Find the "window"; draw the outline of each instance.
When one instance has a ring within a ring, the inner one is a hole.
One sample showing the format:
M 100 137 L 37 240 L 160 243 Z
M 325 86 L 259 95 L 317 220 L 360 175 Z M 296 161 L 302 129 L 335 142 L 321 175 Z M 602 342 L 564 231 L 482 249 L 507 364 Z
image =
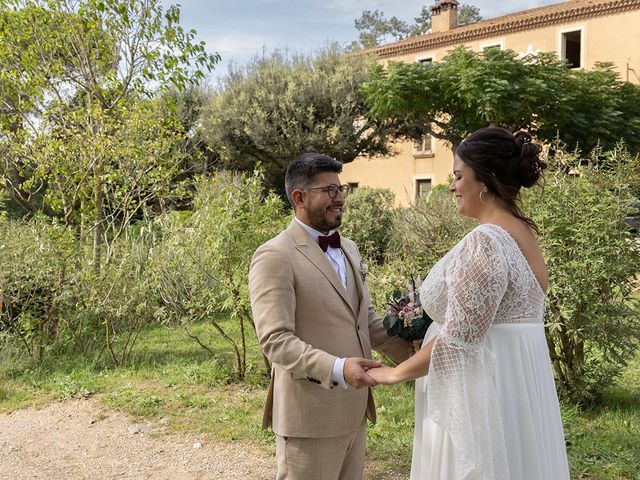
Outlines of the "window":
M 427 195 L 431 189 L 432 183 L 431 179 L 416 179 L 416 200 Z
M 430 65 L 434 63 L 436 58 L 435 53 L 428 53 L 415 57 L 416 62 L 421 64 Z
M 564 29 L 559 32 L 559 55 L 561 59 L 565 60 L 570 68 L 582 68 L 584 65 L 584 50 L 583 46 L 584 40 L 584 27 L 574 27 L 569 29 Z
M 355 194 L 359 187 L 359 183 L 357 182 L 348 182 L 348 183 L 350 190 L 350 194 Z
M 574 31 L 572 32 L 567 32 L 562 34 L 563 50 L 564 54 L 563 58 L 567 60 L 571 68 L 579 68 L 581 65 L 580 59 L 581 47 L 581 31 Z
M 422 137 L 422 139 L 414 143 L 414 156 L 431 156 L 433 153 L 433 141 L 431 135 L 427 134 Z
M 490 49 L 495 49 L 493 48 L 500 50 L 504 48 L 504 44 L 503 40 L 499 40 L 501 41 L 496 41 L 484 43 L 480 44 L 480 48 L 482 52 L 483 51 Z

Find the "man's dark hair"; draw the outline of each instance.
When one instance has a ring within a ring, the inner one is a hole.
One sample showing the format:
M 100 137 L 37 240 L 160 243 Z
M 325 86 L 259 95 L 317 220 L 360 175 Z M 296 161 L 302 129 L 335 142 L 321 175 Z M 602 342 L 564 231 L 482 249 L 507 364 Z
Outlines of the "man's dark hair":
M 292 191 L 296 189 L 305 189 L 313 185 L 316 175 L 323 172 L 329 172 L 342 173 L 342 163 L 339 161 L 326 155 L 317 153 L 304 153 L 291 162 L 288 166 L 285 177 L 285 190 L 288 199 L 294 209 L 296 208 L 291 195 Z

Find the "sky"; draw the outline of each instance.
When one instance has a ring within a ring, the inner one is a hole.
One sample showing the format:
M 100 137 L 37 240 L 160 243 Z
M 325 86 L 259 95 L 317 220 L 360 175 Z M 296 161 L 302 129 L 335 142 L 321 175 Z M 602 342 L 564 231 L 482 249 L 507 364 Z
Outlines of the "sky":
M 230 63 L 245 64 L 257 55 L 277 49 L 285 49 L 308 54 L 335 41 L 344 46 L 359 37 L 353 21 L 365 10 L 381 10 L 387 18 L 394 16 L 411 24 L 424 5 L 435 3 L 429 0 L 227 0 L 161 0 L 164 5 L 180 4 L 181 8 L 181 23 L 184 28 L 197 30 L 197 40 L 205 41 L 209 52 L 218 52 L 222 57 L 211 76 L 213 82 L 226 74 Z M 492 18 L 514 12 L 557 2 L 557 0 L 517 0 L 513 1 L 493 0 L 459 1 L 476 6 L 484 18 Z

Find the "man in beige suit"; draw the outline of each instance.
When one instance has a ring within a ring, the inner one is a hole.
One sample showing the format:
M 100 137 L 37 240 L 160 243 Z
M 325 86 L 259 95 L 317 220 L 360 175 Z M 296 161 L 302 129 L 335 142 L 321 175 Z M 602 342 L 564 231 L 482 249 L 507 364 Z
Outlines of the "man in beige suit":
M 373 311 L 364 277 L 362 260 L 356 244 L 332 231 L 340 226 L 348 186 L 340 184 L 341 163 L 325 155 L 309 153 L 299 157 L 289 165 L 285 180 L 286 193 L 295 211 L 295 217 L 287 229 L 257 249 L 250 268 L 249 283 L 253 314 L 261 348 L 273 365 L 272 374 L 262 428 L 271 427 L 276 435 L 277 480 L 360 480 L 363 475 L 366 433 L 366 418 L 375 423 L 376 414 L 371 389 L 376 384 L 366 371 L 381 364 L 371 360 L 371 349 L 381 350 L 399 362 L 410 355 L 410 345 L 396 337 L 388 337 L 381 320 Z

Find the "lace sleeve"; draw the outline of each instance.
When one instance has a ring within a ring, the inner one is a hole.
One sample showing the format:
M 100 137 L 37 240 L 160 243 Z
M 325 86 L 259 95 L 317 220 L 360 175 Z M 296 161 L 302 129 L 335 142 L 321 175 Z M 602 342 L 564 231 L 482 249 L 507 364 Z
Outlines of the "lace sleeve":
M 430 418 L 448 432 L 459 454 L 462 478 L 495 480 L 509 478 L 503 435 L 494 382 L 491 352 L 485 347 L 485 337 L 507 288 L 507 264 L 496 240 L 476 230 L 466 237 L 446 271 L 447 303 L 444 322 L 438 332 L 433 346 L 427 382 L 428 413 Z

